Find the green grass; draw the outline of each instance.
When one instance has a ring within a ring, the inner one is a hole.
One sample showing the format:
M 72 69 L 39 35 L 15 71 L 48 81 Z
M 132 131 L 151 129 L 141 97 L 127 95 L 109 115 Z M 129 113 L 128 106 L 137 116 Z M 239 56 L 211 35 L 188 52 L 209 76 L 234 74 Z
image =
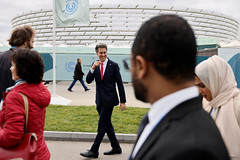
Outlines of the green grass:
M 97 127 L 99 116 L 96 109 L 96 106 L 71 106 L 55 105 L 51 105 L 47 107 L 45 122 L 45 131 L 58 131 L 81 132 L 97 132 Z M 124 111 L 120 111 L 119 107 L 114 107 L 113 113 L 112 116 L 112 123 L 114 127 L 116 133 L 122 133 L 135 134 L 137 131 L 140 122 L 144 114 L 149 110 L 148 108 L 144 108 L 128 107 Z

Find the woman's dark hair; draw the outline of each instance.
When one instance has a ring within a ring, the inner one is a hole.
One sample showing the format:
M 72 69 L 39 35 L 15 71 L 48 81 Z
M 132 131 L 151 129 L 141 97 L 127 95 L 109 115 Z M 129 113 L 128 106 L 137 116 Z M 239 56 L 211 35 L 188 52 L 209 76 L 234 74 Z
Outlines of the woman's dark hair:
M 15 50 L 12 55 L 11 53 L 10 59 L 16 66 L 16 71 L 18 76 L 25 81 L 30 84 L 34 83 L 36 84 L 41 82 L 43 77 L 44 71 L 44 65 L 43 60 L 39 53 L 37 51 L 26 49 L 18 49 L 20 50 Z
M 9 45 L 16 47 L 18 47 L 22 45 L 26 42 L 30 42 L 30 41 L 34 34 L 35 34 L 34 29 L 27 25 L 20 27 L 14 29 L 9 40 L 7 41 L 9 41 Z

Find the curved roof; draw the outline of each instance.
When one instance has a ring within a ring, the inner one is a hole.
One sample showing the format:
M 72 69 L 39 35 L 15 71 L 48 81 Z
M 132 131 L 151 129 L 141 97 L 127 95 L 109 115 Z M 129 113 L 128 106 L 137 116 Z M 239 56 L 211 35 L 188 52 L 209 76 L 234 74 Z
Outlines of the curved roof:
M 239 22 L 229 16 L 211 11 L 179 7 L 167 6 L 163 6 L 156 3 L 141 4 L 133 3 L 128 4 L 124 3 L 119 4 L 117 3 L 113 4 L 103 3 L 90 4 L 90 24 L 86 25 L 74 25 L 66 27 L 56 27 L 56 41 L 57 45 L 78 46 L 93 46 L 97 43 L 104 43 L 115 46 L 131 46 L 137 31 L 141 25 L 143 23 L 148 19 L 156 15 L 163 14 L 176 14 L 185 18 L 192 27 L 197 38 L 203 38 L 214 37 L 224 41 L 235 40 L 237 37 L 239 26 Z M 13 18 L 12 23 L 13 28 L 22 25 L 31 25 L 36 31 L 36 36 L 35 41 L 37 45 L 52 44 L 53 37 L 52 24 L 52 10 L 41 10 L 37 11 L 33 11 L 19 15 Z M 119 2 L 125 2 L 123 0 Z

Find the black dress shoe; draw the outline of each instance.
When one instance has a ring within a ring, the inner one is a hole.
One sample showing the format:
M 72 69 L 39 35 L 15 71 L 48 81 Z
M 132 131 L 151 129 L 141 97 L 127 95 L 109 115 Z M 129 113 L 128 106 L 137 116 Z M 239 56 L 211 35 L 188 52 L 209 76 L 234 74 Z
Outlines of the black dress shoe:
M 84 90 L 86 91 L 91 90 L 88 88 L 86 89 Z
M 80 154 L 81 156 L 89 158 L 98 158 L 99 153 L 98 152 L 94 152 L 89 150 L 89 151 L 81 153 Z
M 113 149 L 107 152 L 104 152 L 104 155 L 109 155 L 118 154 L 122 154 L 122 149 L 120 148 L 118 149 Z
M 68 89 L 69 92 L 74 92 L 72 90 Z

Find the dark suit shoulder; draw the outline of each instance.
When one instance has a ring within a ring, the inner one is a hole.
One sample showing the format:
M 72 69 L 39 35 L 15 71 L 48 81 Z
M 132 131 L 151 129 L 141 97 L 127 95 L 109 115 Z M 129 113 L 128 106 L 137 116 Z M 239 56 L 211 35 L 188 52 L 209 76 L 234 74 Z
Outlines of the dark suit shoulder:
M 111 63 L 113 65 L 119 65 L 117 63 L 109 59 L 108 58 L 108 63 Z
M 115 68 L 119 70 L 119 66 L 118 63 L 115 62 L 109 59 L 108 60 L 108 65 L 114 66 Z
M 7 57 L 8 58 L 13 51 L 12 50 L 9 50 L 5 51 L 1 53 L 0 54 L 0 58 L 4 58 Z M 9 61 L 10 61 L 10 60 L 9 59 Z
M 177 106 L 166 115 L 162 120 L 154 129 L 147 140 L 142 150 L 142 156 L 147 157 L 150 159 L 154 157 L 158 157 L 160 159 L 166 159 L 170 160 L 175 159 L 179 159 L 183 160 L 190 159 L 200 160 L 205 159 L 210 160 L 229 160 L 229 156 L 225 145 L 219 131 L 210 115 L 202 109 L 201 104 L 201 99 L 197 97 L 184 102 Z
M 225 160 L 229 159 L 227 150 L 220 133 L 215 123 L 209 114 L 202 109 L 202 107 L 196 107 L 196 110 L 192 109 L 189 113 L 186 114 L 181 118 L 170 124 L 169 127 L 173 129 L 166 132 L 169 134 L 169 140 L 171 139 L 170 137 L 175 137 L 175 142 L 172 141 L 172 147 L 176 149 L 176 155 L 178 151 L 181 152 L 182 149 L 184 149 L 188 154 L 185 155 L 183 154 L 181 155 L 185 157 L 183 158 L 198 157 L 197 159 L 220 159 Z M 185 106 L 189 108 L 192 106 Z

